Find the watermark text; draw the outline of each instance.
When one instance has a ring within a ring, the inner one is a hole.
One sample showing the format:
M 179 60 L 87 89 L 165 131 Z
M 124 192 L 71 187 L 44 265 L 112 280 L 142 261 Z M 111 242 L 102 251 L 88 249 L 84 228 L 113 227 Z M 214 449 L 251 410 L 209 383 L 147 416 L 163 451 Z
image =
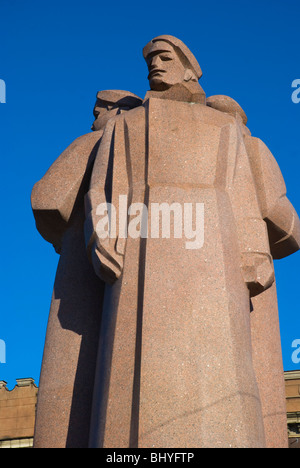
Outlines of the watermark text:
M 295 79 L 292 83 L 292 88 L 296 88 L 295 89 L 292 94 L 292 102 L 296 104 L 300 103 L 300 79 Z
M 98 221 L 96 227 L 96 231 L 98 238 L 104 240 L 108 238 L 114 239 L 118 237 L 121 239 L 132 238 L 170 239 L 172 237 L 175 239 L 185 239 L 185 248 L 189 250 L 201 249 L 204 244 L 204 204 L 202 203 L 150 203 L 149 208 L 143 203 L 132 203 L 128 208 L 128 200 L 126 195 L 119 195 L 119 206 L 117 207 L 110 203 L 102 203 L 97 206 L 96 213 Z
M 0 79 L 0 103 L 6 103 L 6 84 L 4 80 Z
M 6 346 L 5 341 L 0 339 L 0 364 L 6 364 Z
M 300 362 L 300 339 L 295 339 L 292 343 L 292 348 L 295 348 L 295 350 L 292 354 L 292 362 L 295 364 L 299 364 Z

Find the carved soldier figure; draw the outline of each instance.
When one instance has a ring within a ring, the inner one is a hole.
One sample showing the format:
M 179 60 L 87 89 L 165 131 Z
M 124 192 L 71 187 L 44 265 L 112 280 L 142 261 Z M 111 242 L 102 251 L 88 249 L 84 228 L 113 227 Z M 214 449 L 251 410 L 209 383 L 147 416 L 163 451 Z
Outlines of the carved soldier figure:
M 276 286 L 275 280 L 271 287 L 251 299 L 251 317 L 252 355 L 259 390 L 263 413 L 266 442 L 267 448 L 286 448 L 288 444 L 286 426 L 286 404 L 278 310 Z M 246 125 L 248 120 L 246 114 L 236 101 L 227 96 L 212 96 L 207 99 L 207 105 L 220 111 L 233 115 L 240 123 L 256 185 L 261 214 L 267 225 L 271 253 L 274 260 L 283 258 L 296 252 L 299 248 L 299 227 L 298 216 L 286 195 L 286 187 L 281 172 L 275 159 L 263 142 L 259 139 L 252 136 Z
M 158 36 L 144 47 L 144 57 L 148 66 L 150 88 L 143 102 L 137 99 L 127 112 L 103 116 L 101 140 L 95 137 L 93 157 L 83 188 L 78 192 L 87 163 L 70 173 L 73 150 L 61 159 L 66 170 L 51 170 L 33 191 L 33 206 L 39 231 L 62 252 L 62 272 L 55 290 L 49 322 L 41 380 L 36 437 L 38 446 L 47 445 L 50 421 L 55 410 L 64 415 L 50 444 L 71 446 L 88 445 L 92 447 L 263 447 L 275 445 L 269 432 L 272 424 L 280 429 L 280 445 L 286 445 L 284 434 L 282 380 L 278 383 L 275 397 L 280 409 L 280 418 L 269 412 L 267 376 L 273 384 L 280 378 L 280 345 L 273 259 L 285 257 L 300 248 L 300 220 L 287 198 L 281 173 L 273 157 L 263 143 L 250 135 L 245 114 L 235 100 L 222 96 L 207 98 L 199 83 L 202 71 L 194 55 L 180 40 L 172 36 Z M 187 248 L 186 207 L 192 207 L 191 218 L 199 204 L 204 208 L 204 241 L 196 248 Z M 161 213 L 167 205 L 172 236 L 151 236 L 152 212 L 158 207 Z M 260 363 L 265 350 L 276 355 L 275 373 L 269 363 Z M 178 222 L 174 207 L 182 207 L 182 236 L 178 236 Z M 124 219 L 139 226 L 133 236 L 123 224 Z M 103 206 L 109 219 L 106 237 L 103 228 Z M 263 319 L 270 327 L 272 338 L 261 330 Z M 92 146 L 79 148 L 76 154 L 91 154 Z M 62 279 L 66 269 L 69 273 L 67 286 Z M 117 229 L 112 228 L 116 212 Z M 73 185 L 77 187 L 75 192 L 67 188 Z M 137 219 L 137 206 L 141 212 Z M 67 380 L 61 377 L 68 372 Z
M 260 164 L 269 171 L 265 147 L 261 143 L 259 152 L 250 149 L 242 119 L 231 113 L 206 105 L 205 95 L 198 82 L 202 72 L 194 56 L 182 42 L 172 36 L 161 36 L 151 41 L 144 49 L 144 56 L 148 65 L 150 89 L 142 106 L 108 121 L 93 169 L 90 190 L 86 198 L 86 240 L 95 271 L 106 283 L 101 334 L 94 396 L 90 447 L 266 447 L 266 440 L 262 408 L 252 355 L 250 311 L 250 299 L 267 291 L 274 284 L 274 272 L 269 237 L 273 253 L 281 246 L 288 245 L 289 254 L 298 249 L 300 241 L 298 217 L 276 182 L 279 172 L 270 181 L 265 171 L 261 174 L 253 166 Z M 97 208 L 105 199 L 119 209 L 120 195 L 128 195 L 128 214 L 133 203 L 144 203 L 150 211 L 154 203 L 203 203 L 205 212 L 205 240 L 202 249 L 190 251 L 184 248 L 184 239 L 118 238 L 103 239 L 97 232 Z M 108 167 L 111 177 L 105 179 Z
M 99 91 L 94 111 L 95 121 L 92 127 L 93 131 L 76 139 L 59 157 L 44 176 L 35 186 L 32 193 L 32 205 L 37 227 L 42 236 L 54 245 L 60 256 L 55 282 L 47 332 L 39 389 L 35 436 L 35 447 L 71 447 L 87 447 L 88 441 L 95 368 L 100 329 L 104 284 L 96 275 L 87 258 L 83 229 L 85 217 L 84 208 L 84 195 L 88 190 L 92 168 L 105 125 L 110 118 L 141 104 L 141 100 L 131 92 L 115 90 Z

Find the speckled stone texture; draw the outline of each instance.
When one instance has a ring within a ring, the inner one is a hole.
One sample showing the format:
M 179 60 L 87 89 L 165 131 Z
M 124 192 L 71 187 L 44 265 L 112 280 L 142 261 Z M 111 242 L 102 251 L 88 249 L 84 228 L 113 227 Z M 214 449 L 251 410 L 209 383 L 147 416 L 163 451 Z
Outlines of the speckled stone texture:
M 111 447 L 125 446 L 158 447 L 263 447 L 265 442 L 260 400 L 251 357 L 250 314 L 249 292 L 241 274 L 239 236 L 242 246 L 254 252 L 268 249 L 266 228 L 257 235 L 250 222 L 247 233 L 248 219 L 258 218 L 259 213 L 250 168 L 238 129 L 235 118 L 198 104 L 150 98 L 145 105 L 108 124 L 114 127 L 114 150 L 119 162 L 125 153 L 121 130 L 125 127 L 131 143 L 129 156 L 131 170 L 128 180 L 132 202 L 144 200 L 149 207 L 153 203 L 205 203 L 205 241 L 202 249 L 186 250 L 185 239 L 127 239 L 125 262 L 122 278 L 110 290 L 104 311 L 108 321 L 115 317 L 110 333 L 106 330 L 102 336 L 100 363 L 102 379 L 96 392 L 100 409 L 99 431 L 92 445 Z M 104 150 L 99 150 L 93 173 L 91 190 L 96 191 L 101 158 L 105 158 Z M 101 362 L 107 348 L 106 343 L 110 334 L 110 361 Z M 118 180 L 114 179 L 112 193 L 118 193 Z M 242 196 L 245 201 L 245 210 L 238 208 Z M 133 294 L 132 288 L 139 284 L 138 290 Z M 260 229 L 259 218 L 254 228 Z
M 264 421 L 266 444 L 267 448 L 288 448 L 288 443 L 286 405 L 285 389 L 281 347 L 276 288 L 275 282 L 274 285 L 260 295 L 252 299 L 253 307 L 251 314 L 252 345 L 253 353 L 253 362 L 259 388 L 261 402 Z
M 264 423 L 266 439 L 266 447 L 271 448 L 288 448 L 288 441 L 286 427 L 286 409 L 285 392 L 278 311 L 276 287 L 275 281 L 270 288 L 252 299 L 251 327 L 252 335 L 253 361 L 258 383 L 264 418 Z M 252 137 L 248 131 L 244 136 L 247 151 L 256 183 L 258 199 L 262 216 L 267 226 L 271 253 L 274 260 L 278 260 L 290 255 L 299 249 L 300 225 L 298 216 L 286 195 L 286 187 L 281 172 L 275 159 L 264 143 L 260 139 Z
M 277 162 L 262 141 L 252 136 L 247 126 L 247 116 L 239 104 L 229 97 L 217 95 L 207 99 L 198 81 L 203 73 L 195 57 L 180 40 L 171 36 L 159 36 L 148 43 L 143 52 L 148 67 L 150 88 L 143 103 L 137 98 L 132 106 L 123 106 L 127 112 L 108 114 L 93 127 L 104 132 L 98 144 L 79 151 L 86 161 L 70 174 L 62 157 L 62 171 L 50 171 L 54 182 L 46 176 L 34 191 L 33 206 L 39 230 L 62 254 L 49 322 L 41 380 L 43 389 L 39 397 L 36 445 L 106 447 L 205 448 L 248 448 L 287 447 L 284 387 L 273 260 L 282 258 L 298 250 L 300 245 L 300 221 L 286 194 L 286 188 Z M 187 249 L 187 235 L 175 236 L 176 216 L 170 215 L 170 236 L 151 236 L 151 212 L 156 203 L 184 208 L 189 203 L 195 216 L 197 203 L 205 209 L 203 223 L 195 228 L 204 229 L 204 242 L 195 249 Z M 136 212 L 130 211 L 134 203 L 143 204 L 149 216 L 140 218 L 140 236 L 102 238 L 97 227 L 101 219 L 98 208 L 101 203 L 112 203 L 118 215 L 118 224 L 123 215 L 129 222 L 136 221 Z M 67 197 L 60 196 L 56 177 L 62 177 L 62 185 L 78 187 L 86 169 L 88 174 L 75 209 L 74 198 L 77 189 L 63 190 Z M 53 205 L 51 188 L 59 195 Z M 120 196 L 127 199 L 125 206 L 120 201 Z M 88 166 L 89 153 L 94 165 Z
M 100 326 L 104 284 L 95 274 L 87 258 L 83 233 L 84 212 L 83 195 L 86 189 L 86 180 L 80 182 L 81 188 L 76 198 L 76 207 L 69 211 L 71 213 L 64 234 L 58 237 L 55 228 L 60 223 L 53 220 L 53 211 L 48 209 L 54 196 L 60 200 L 59 196 L 64 192 L 66 186 L 73 188 L 72 182 L 67 179 L 75 173 L 82 179 L 90 156 L 101 135 L 97 132 L 81 138 L 78 154 L 73 148 L 78 148 L 75 142 L 62 156 L 35 189 L 33 194 L 34 206 L 43 207 L 35 213 L 38 220 L 42 220 L 39 227 L 46 236 L 52 236 L 55 247 L 59 245 L 60 259 L 57 272 L 49 318 L 39 388 L 34 444 L 38 448 L 86 447 L 88 443 L 90 419 L 98 341 Z M 56 211 L 56 219 L 62 219 L 60 206 Z M 36 198 L 37 191 L 43 192 L 43 197 Z M 53 193 L 51 199 L 48 193 L 52 187 Z M 65 185 L 59 185 L 59 180 L 63 181 Z M 71 165 L 72 171 L 67 170 Z M 48 222 L 46 229 L 45 218 Z M 51 230 L 51 220 L 53 225 Z
M 168 35 L 154 40 L 145 47 L 144 55 L 148 65 L 151 91 L 147 93 L 143 109 L 137 109 L 109 123 L 97 156 L 91 184 L 88 218 L 93 220 L 96 233 L 95 207 L 103 200 L 103 175 L 101 171 L 110 157 L 112 163 L 111 200 L 128 189 L 130 202 L 157 203 L 205 203 L 205 239 L 203 249 L 188 252 L 180 239 L 127 239 L 123 273 L 112 286 L 106 287 L 105 324 L 101 336 L 98 360 L 99 373 L 95 388 L 91 446 L 120 447 L 261 447 L 286 446 L 286 425 L 283 419 L 284 395 L 276 294 L 272 256 L 279 259 L 299 249 L 299 220 L 287 197 L 281 173 L 272 155 L 261 141 L 252 137 L 246 125 L 247 116 L 234 100 L 225 96 L 215 96 L 205 101 L 204 91 L 188 81 L 188 76 L 201 77 L 201 69 L 195 65 L 194 57 L 178 41 Z M 96 269 L 101 277 L 106 278 L 110 248 L 104 268 L 100 262 Z M 103 253 L 107 247 L 100 242 L 93 247 Z M 271 434 L 272 424 L 276 426 L 277 436 Z M 279 410 L 271 413 L 272 403 Z
M 55 282 L 48 324 L 39 389 L 35 434 L 35 448 L 84 448 L 88 446 L 94 382 L 105 284 L 98 278 L 89 261 L 86 250 L 83 225 L 85 220 L 84 197 L 89 187 L 92 168 L 104 127 L 110 117 L 141 104 L 141 100 L 130 92 L 117 90 L 99 91 L 94 111 L 95 121 L 93 125 L 94 133 L 89 133 L 75 140 L 58 158 L 44 176 L 35 186 L 32 193 L 32 206 L 38 230 L 45 239 L 53 244 L 60 257 Z
M 69 228 L 64 238 L 61 251 L 61 256 L 56 277 L 47 331 L 39 390 L 34 444 L 36 448 L 83 448 L 88 446 L 89 429 L 98 341 L 99 337 L 104 284 L 94 273 L 92 268 L 87 259 L 83 235 L 82 221 L 80 218 Z

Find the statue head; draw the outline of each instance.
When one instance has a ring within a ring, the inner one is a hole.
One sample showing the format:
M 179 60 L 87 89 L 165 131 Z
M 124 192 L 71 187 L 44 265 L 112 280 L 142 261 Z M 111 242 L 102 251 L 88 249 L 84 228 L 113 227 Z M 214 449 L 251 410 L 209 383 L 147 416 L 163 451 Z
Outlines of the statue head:
M 134 94 L 127 91 L 119 90 L 105 90 L 97 93 L 97 100 L 94 109 L 94 114 L 95 120 L 92 127 L 92 131 L 97 131 L 104 128 L 109 119 L 116 115 L 134 108 L 140 106 L 143 100 Z
M 192 81 L 197 83 L 202 75 L 201 69 L 195 57 L 182 41 L 172 36 L 166 35 L 155 37 L 146 45 L 143 50 L 144 57 L 148 66 L 149 74 L 148 76 L 150 88 L 155 91 L 163 91 L 177 84 L 186 83 Z

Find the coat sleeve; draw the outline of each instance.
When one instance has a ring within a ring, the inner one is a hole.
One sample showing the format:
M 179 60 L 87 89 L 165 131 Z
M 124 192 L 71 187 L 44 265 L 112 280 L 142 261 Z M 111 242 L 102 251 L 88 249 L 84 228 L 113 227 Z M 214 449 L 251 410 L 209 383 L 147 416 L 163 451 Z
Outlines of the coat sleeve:
M 245 142 L 250 161 L 252 171 L 257 189 L 258 199 L 262 215 L 267 225 L 271 253 L 274 259 L 280 259 L 292 254 L 299 250 L 300 246 L 300 223 L 299 218 L 293 206 L 287 197 L 287 193 L 285 183 L 279 167 L 274 157 L 268 148 L 260 139 L 246 135 Z
M 261 214 L 256 186 L 243 136 L 241 131 L 239 125 L 232 126 L 231 138 L 234 143 L 229 154 L 229 159 L 227 179 L 227 189 L 231 202 L 239 244 L 241 257 L 241 269 L 244 280 L 248 287 L 252 297 L 262 292 L 270 287 L 274 281 L 274 272 L 273 263 L 270 250 L 267 226 Z
M 76 139 L 58 158 L 53 164 L 41 180 L 35 184 L 31 196 L 31 202 L 37 228 L 44 239 L 53 244 L 59 253 L 62 238 L 78 200 L 79 195 L 82 191 L 87 180 L 90 176 L 92 166 L 102 133 L 96 132 L 82 136 Z
M 122 272 L 126 240 L 119 237 L 119 194 L 128 194 L 128 180 L 122 175 L 126 173 L 126 161 L 124 117 L 120 115 L 108 121 L 96 157 L 91 179 L 90 189 L 85 197 L 85 217 L 84 232 L 88 257 L 91 262 L 98 277 L 109 284 L 113 284 L 120 276 Z M 125 215 L 127 221 L 127 204 L 126 202 Z

